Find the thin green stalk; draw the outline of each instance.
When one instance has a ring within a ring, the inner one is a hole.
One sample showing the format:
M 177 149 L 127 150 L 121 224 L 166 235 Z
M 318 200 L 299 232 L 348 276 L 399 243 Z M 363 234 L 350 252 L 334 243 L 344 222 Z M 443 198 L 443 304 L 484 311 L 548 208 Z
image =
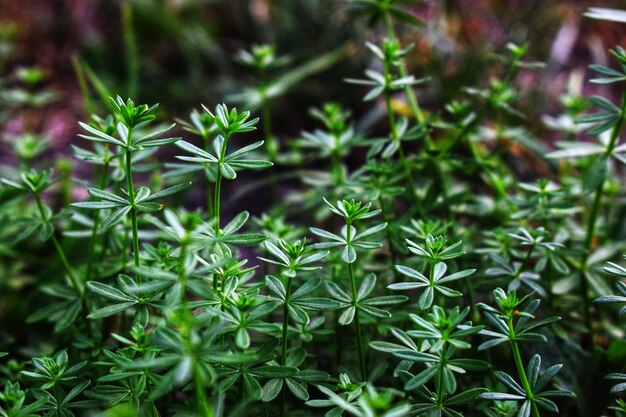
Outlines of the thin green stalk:
M 261 107 L 266 150 L 270 159 L 274 161 L 278 151 L 278 144 L 272 134 L 271 121 L 271 113 L 267 96 L 267 89 L 268 85 L 267 80 L 267 74 L 265 68 L 259 68 L 258 74 L 259 82 L 259 90 L 261 97 Z
M 186 247 L 183 245 L 181 249 L 181 253 L 179 259 L 179 282 L 180 286 L 179 291 L 179 304 L 182 305 L 185 301 L 186 290 L 187 284 L 187 278 L 185 266 L 186 251 Z
M 337 187 L 343 186 L 344 180 L 343 175 L 343 171 L 341 165 L 341 157 L 338 149 L 332 152 L 331 159 L 331 171 L 334 182 Z
M 287 355 L 288 339 L 288 329 L 289 311 L 288 307 L 290 300 L 291 293 L 292 277 L 287 277 L 287 281 L 285 302 L 283 308 L 283 321 L 281 347 L 281 365 L 286 366 Z M 283 386 L 281 394 L 281 398 L 280 415 L 281 417 L 285 416 L 286 406 L 286 386 Z
M 206 195 L 207 218 L 213 218 L 214 214 L 213 204 L 214 204 L 213 198 L 214 197 L 209 186 L 208 185 L 209 183 L 207 171 L 211 169 L 209 164 L 205 164 L 205 176 L 207 180 Z M 210 136 L 203 136 L 204 150 L 210 153 L 211 151 L 210 140 Z
M 410 85 L 405 85 L 404 91 L 415 119 L 418 124 L 424 120 L 424 116 L 416 97 L 415 93 Z M 390 39 L 398 40 L 398 37 L 394 28 L 391 15 L 388 13 L 385 14 L 384 22 L 387 35 Z M 399 68 L 400 76 L 402 77 L 406 77 L 408 73 L 406 64 L 404 59 L 401 59 Z M 432 141 L 427 130 L 425 136 L 425 140 L 428 147 L 432 147 Z
M 270 159 L 274 160 L 277 155 L 278 146 L 274 137 L 271 130 L 271 114 L 269 104 L 264 97 L 262 104 L 262 109 L 263 127 L 265 135 L 266 147 L 267 152 Z
M 583 312 L 585 324 L 588 332 L 588 343 L 593 347 L 593 326 L 591 318 L 591 305 L 589 297 L 589 287 L 585 272 L 587 271 L 589 258 L 593 247 L 595 229 L 603 195 L 603 191 L 606 180 L 604 177 L 596 189 L 593 201 L 585 238 L 585 249 L 581 257 L 580 270 L 580 289 L 583 307 Z M 622 97 L 620 116 L 611 132 L 610 140 L 606 150 L 606 155 L 611 155 L 616 144 L 624 119 L 626 112 L 626 96 Z
M 197 411 L 199 416 L 204 417 L 214 417 L 213 408 L 205 392 L 206 388 L 203 382 L 202 377 L 199 372 L 196 371 L 194 366 L 193 375 L 196 401 L 196 405 Z
M 134 264 L 136 268 L 140 266 L 138 233 L 137 212 L 135 205 L 135 199 L 132 174 L 132 151 L 128 148 L 125 155 L 126 157 L 126 173 L 128 193 L 129 200 L 132 206 L 130 212 L 131 218 L 132 240 L 134 256 Z M 130 145 L 132 130 L 129 129 L 128 137 L 129 145 Z
M 436 293 L 434 290 L 434 274 L 435 264 L 434 260 L 430 259 L 429 262 L 429 281 L 430 285 L 433 290 L 433 305 L 437 305 L 435 299 Z M 426 311 L 424 311 L 424 316 L 426 315 Z
M 400 280 L 399 272 L 395 269 L 395 264 L 398 260 L 397 252 L 394 247 L 390 227 L 385 228 L 387 242 L 389 247 L 390 255 L 390 267 L 392 270 L 396 281 Z M 388 224 L 390 220 L 385 205 L 382 195 L 378 199 L 381 207 L 384 219 Z
M 276 161 L 278 155 L 279 145 L 272 133 L 271 112 L 267 95 L 267 74 L 265 68 L 259 68 L 258 74 L 259 80 L 259 90 L 261 97 L 261 106 L 264 135 L 265 145 L 268 157 L 272 161 Z M 273 201 L 276 201 L 278 197 L 277 178 L 274 170 L 271 170 L 269 176 L 269 180 L 271 188 L 271 196 Z
M 194 384 L 194 390 L 196 405 L 198 416 L 205 417 L 214 417 L 213 408 L 209 399 L 206 394 L 206 385 L 203 377 L 199 370 L 198 365 L 192 362 L 192 376 Z M 184 337 L 185 351 L 195 362 L 196 358 L 196 355 L 189 331 L 184 331 Z
M 88 260 L 85 275 L 85 281 L 88 281 L 90 277 L 92 268 L 94 255 L 95 251 L 95 245 L 100 222 L 100 214 L 97 210 L 93 223 L 90 241 L 88 253 Z M 102 176 L 100 186 L 101 189 L 104 189 L 108 180 L 108 169 L 109 165 L 106 161 L 103 166 Z M 105 145 L 107 153 L 108 155 L 108 145 L 109 144 Z
M 122 4 L 122 22 L 123 32 L 126 50 L 127 82 L 127 90 L 129 97 L 136 97 L 138 88 L 139 63 L 137 46 L 133 22 L 133 17 L 131 0 L 125 0 Z
M 74 274 L 72 271 L 64 251 L 53 231 L 51 239 L 60 259 L 69 278 L 72 286 L 77 293 L 81 299 L 84 299 L 84 289 L 82 284 Z M 41 199 L 39 193 L 34 194 L 36 202 L 41 218 L 45 223 L 49 224 L 50 222 L 45 213 Z
M 363 347 L 363 340 L 360 322 L 358 303 L 358 295 L 353 263 L 349 263 L 348 265 L 352 294 L 352 302 L 355 309 L 354 319 L 357 338 L 357 349 L 362 380 L 364 381 L 368 379 L 366 365 Z M 347 243 L 351 241 L 351 225 L 349 222 L 347 226 L 346 239 Z
M 419 214 L 423 214 L 423 209 L 415 188 L 415 182 L 413 178 L 411 169 L 405 156 L 401 142 L 398 147 L 398 152 L 400 161 L 408 181 L 409 182 L 408 187 L 410 194 L 414 202 Z M 391 97 L 389 91 L 385 91 L 385 104 L 388 117 L 392 140 L 396 141 L 400 141 L 398 134 L 397 127 L 391 104 Z M 389 67 L 386 62 L 384 65 L 384 75 L 387 80 L 390 76 L 389 71 Z
M 94 112 L 94 107 L 90 92 L 86 81 L 84 71 L 80 61 L 77 55 L 72 55 L 72 63 L 83 98 L 86 114 L 91 116 Z
M 444 374 L 443 369 L 440 365 L 438 373 L 438 382 L 437 387 L 436 400 L 437 408 L 442 409 L 444 400 L 446 396 L 446 391 L 444 388 Z M 445 358 L 447 350 L 445 344 L 442 349 L 442 353 L 441 358 Z
M 510 342 L 512 349 L 517 369 L 524 389 L 527 397 L 531 400 L 531 408 L 533 417 L 541 417 L 537 406 L 533 398 L 532 390 L 523 365 L 520 352 L 515 337 L 516 337 L 512 319 L 509 319 L 509 332 Z
M 361 328 L 360 323 L 359 311 L 358 306 L 358 299 L 356 282 L 354 272 L 353 265 L 351 262 L 348 266 L 351 284 L 353 303 L 355 310 L 355 314 L 354 319 L 356 331 L 357 339 L 357 349 L 360 367 L 361 376 L 363 381 L 368 379 L 365 362 L 365 358 L 363 348 L 363 340 Z
M 527 267 L 533 253 L 536 246 L 533 244 L 532 244 L 526 254 L 526 255 L 523 260 L 520 267 L 520 271 L 521 271 L 526 267 Z
M 216 235 L 219 235 L 220 231 L 220 217 L 221 191 L 221 187 L 222 177 L 221 172 L 218 165 L 216 176 L 216 181 L 214 193 L 214 216 L 215 224 L 214 226 Z M 229 135 L 225 135 L 224 140 L 223 146 L 221 152 L 219 156 L 219 163 L 223 162 L 225 157 Z
M 220 232 L 220 212 L 221 208 L 220 206 L 221 194 L 221 187 L 222 177 L 218 167 L 218 169 L 214 193 L 214 229 L 217 236 Z
M 283 319 L 282 336 L 281 359 L 281 365 L 285 365 L 286 363 L 287 348 L 288 328 L 289 312 L 288 305 L 290 301 L 291 292 L 292 278 L 288 276 L 287 281 L 286 292 L 286 296 L 284 305 L 283 310 Z
M 61 417 L 60 410 L 58 406 L 61 402 L 59 392 L 58 386 L 56 383 L 53 388 L 53 395 L 55 400 L 55 404 L 56 412 L 57 417 Z
M 477 306 L 477 300 L 475 290 L 472 281 L 472 276 L 470 276 L 465 279 L 466 289 L 468 294 L 469 300 L 469 304 L 472 308 L 472 314 L 474 322 L 480 322 L 480 316 L 479 309 L 475 306 Z
M 338 374 L 339 372 L 339 366 L 342 362 L 342 355 L 343 337 L 343 333 L 341 330 L 341 326 L 338 320 L 340 316 L 339 312 L 336 310 L 333 311 L 335 327 L 334 331 L 337 338 L 337 342 L 335 346 L 335 373 Z M 337 282 L 337 269 L 338 269 L 337 265 L 331 265 L 331 282 Z

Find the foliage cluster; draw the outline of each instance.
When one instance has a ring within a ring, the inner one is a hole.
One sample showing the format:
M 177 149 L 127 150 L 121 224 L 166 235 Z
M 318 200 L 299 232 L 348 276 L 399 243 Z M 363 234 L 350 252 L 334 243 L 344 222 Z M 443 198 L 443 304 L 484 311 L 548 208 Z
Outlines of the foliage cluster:
M 254 415 L 397 416 L 470 416 L 625 415 L 626 352 L 618 319 L 606 303 L 626 306 L 626 267 L 615 260 L 625 252 L 623 174 L 626 146 L 619 138 L 626 112 L 626 93 L 618 105 L 601 96 L 582 98 L 569 91 L 562 96 L 563 114 L 550 122 L 563 136 L 552 152 L 528 130 L 524 114 L 515 107 L 522 93 L 514 82 L 519 72 L 541 70 L 542 64 L 524 60 L 529 46 L 509 44 L 493 69 L 498 75 L 486 83 L 465 88 L 464 94 L 431 114 L 420 106 L 416 87 L 431 80 L 409 74 L 407 59 L 416 52 L 395 33 L 400 25 L 424 26 L 402 0 L 351 0 L 352 12 L 385 31 L 385 39 L 365 44 L 373 59 L 363 78 L 346 79 L 383 113 L 375 134 L 357 128 L 350 112 L 338 103 L 325 103 L 310 112 L 320 127 L 287 141 L 272 131 L 272 103 L 307 76 L 339 58 L 338 51 L 297 67 L 267 44 L 237 53 L 237 60 L 255 72 L 258 83 L 232 98 L 249 111 L 222 104 L 203 106 L 176 124 L 164 123 L 158 107 L 119 97 L 98 101 L 90 94 L 101 87 L 98 78 L 76 65 L 89 109 L 101 109 L 79 123 L 82 132 L 70 148 L 75 157 L 92 166 L 91 175 L 50 170 L 37 158 L 46 151 L 35 132 L 25 131 L 15 142 L 16 166 L 3 168 L 0 204 L 2 273 L 10 277 L 0 299 L 16 311 L 15 320 L 48 332 L 31 340 L 0 340 L 0 416 L 250 416 Z M 42 78 L 36 69 L 23 70 L 10 93 L 13 112 L 29 112 L 48 104 L 54 95 L 39 86 Z M 591 65 L 595 84 L 619 86 L 626 80 L 626 51 L 618 46 L 612 52 L 616 66 Z M 523 180 L 506 158 L 522 149 L 533 157 L 527 162 L 551 166 L 551 177 Z M 55 252 L 35 280 L 22 282 L 29 260 L 49 248 Z M 242 184 L 237 196 L 258 217 L 225 208 L 227 182 Z M 262 214 L 254 202 L 263 194 L 272 197 L 272 205 Z M 10 304 L 14 294 L 28 294 L 29 305 L 21 309 Z M 298 177 L 305 187 L 287 190 L 283 180 Z M 596 19 L 617 16 L 597 9 Z M 261 124 L 263 140 L 252 140 Z

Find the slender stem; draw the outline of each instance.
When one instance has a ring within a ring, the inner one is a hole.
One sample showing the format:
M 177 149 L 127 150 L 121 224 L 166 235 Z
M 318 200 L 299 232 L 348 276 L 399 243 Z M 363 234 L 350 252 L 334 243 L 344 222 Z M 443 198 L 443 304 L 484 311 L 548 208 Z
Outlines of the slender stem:
M 180 284 L 179 291 L 179 304 L 181 305 L 185 302 L 185 298 L 187 285 L 187 277 L 185 265 L 186 251 L 186 247 L 184 244 L 181 249 L 181 253 L 179 259 L 179 286 Z
M 353 263 L 349 263 L 348 267 L 350 279 L 352 295 L 352 300 L 353 308 L 355 309 L 354 320 L 357 338 L 357 349 L 360 367 L 361 376 L 363 381 L 367 380 L 368 376 L 367 375 L 363 345 L 363 339 L 360 325 L 360 321 L 358 303 L 358 295 Z M 347 223 L 346 241 L 349 245 L 351 241 L 351 223 Z
M 91 236 L 88 253 L 88 260 L 85 275 L 85 281 L 88 281 L 90 277 L 92 268 L 94 255 L 95 251 L 95 245 L 97 237 L 99 227 L 100 223 L 100 213 L 101 212 L 97 211 L 95 216 L 94 221 L 92 228 Z M 104 189 L 108 180 L 108 170 L 109 164 L 107 160 L 103 166 L 102 176 L 100 186 L 101 189 Z M 108 144 L 104 146 L 106 146 L 107 154 L 108 156 Z
M 279 145 L 272 133 L 271 114 L 267 92 L 268 83 L 267 82 L 267 74 L 265 66 L 258 69 L 259 87 L 259 92 L 261 96 L 261 103 L 262 119 L 265 142 L 265 148 L 269 159 L 273 162 L 277 160 Z M 277 179 L 274 170 L 270 170 L 269 177 L 271 188 L 271 197 L 273 201 L 277 200 L 278 196 Z
M 286 295 L 285 302 L 283 308 L 283 320 L 282 337 L 281 360 L 281 366 L 286 364 L 288 329 L 289 311 L 288 307 L 290 300 L 291 293 L 292 277 L 287 277 Z
M 123 32 L 126 50 L 127 90 L 129 97 L 136 97 L 138 86 L 139 63 L 137 47 L 135 33 L 133 25 L 133 14 L 131 0 L 127 0 L 122 3 L 122 20 Z
M 90 92 L 86 81 L 83 67 L 81 62 L 77 55 L 72 55 L 72 63 L 83 98 L 86 114 L 91 116 L 94 112 L 94 107 Z
M 593 347 L 593 326 L 591 318 L 591 311 L 589 295 L 589 286 L 585 272 L 587 271 L 589 259 L 594 242 L 595 229 L 603 195 L 603 191 L 606 179 L 602 179 L 595 191 L 592 208 L 586 233 L 585 244 L 585 249 L 581 257 L 580 270 L 580 293 L 583 303 L 585 325 L 588 332 L 588 343 Z M 620 114 L 619 118 L 613 127 L 605 155 L 611 155 L 616 144 L 626 113 L 626 96 L 622 97 Z
M 267 80 L 267 72 L 265 67 L 258 68 L 259 90 L 261 97 L 261 107 L 266 150 L 270 160 L 274 160 L 277 155 L 278 149 L 278 144 L 273 135 L 272 136 L 271 119 L 271 113 L 267 93 L 267 89 L 268 85 Z
M 198 417 L 214 417 L 214 412 L 210 401 L 206 393 L 206 382 L 203 377 L 198 368 L 199 364 L 194 363 L 197 359 L 191 336 L 189 331 L 185 330 L 183 333 L 184 339 L 184 347 L 187 354 L 193 359 L 192 366 L 192 374 L 197 413 Z
M 429 267 L 430 265 L 429 272 L 429 283 L 430 287 L 433 292 L 433 305 L 436 305 L 436 299 L 435 301 L 436 291 L 434 291 L 434 277 L 435 263 L 433 259 L 429 260 Z M 426 311 L 424 311 L 424 316 L 426 313 Z
M 390 227 L 385 228 L 387 242 L 389 247 L 390 255 L 390 267 L 392 270 L 396 281 L 400 280 L 399 274 L 395 267 L 395 263 L 397 262 L 398 258 L 393 242 Z M 381 194 L 378 199 L 383 215 L 384 219 L 389 225 L 390 218 L 389 218 L 384 199 Z
M 288 339 L 289 311 L 288 307 L 290 300 L 291 293 L 292 277 L 287 277 L 287 281 L 286 292 L 285 300 L 283 308 L 283 318 L 282 337 L 281 344 L 282 342 L 281 353 L 281 365 L 286 366 L 287 355 Z M 281 400 L 280 415 L 281 417 L 285 416 L 286 406 L 286 388 L 284 385 L 281 394 Z
M 84 290 L 83 285 L 74 274 L 72 271 L 64 251 L 61 245 L 55 235 L 53 231 L 51 239 L 60 259 L 65 270 L 70 280 L 72 286 L 77 293 L 81 299 L 84 299 Z M 49 220 L 45 213 L 41 199 L 39 193 L 34 194 L 36 202 L 42 221 L 47 224 L 51 224 Z
M 437 386 L 436 400 L 437 408 L 443 408 L 443 400 L 444 402 L 446 392 L 444 388 L 444 377 L 443 366 L 440 366 L 437 377 L 438 377 Z M 447 349 L 445 345 L 442 348 L 441 358 L 445 358 Z
M 340 316 L 339 312 L 336 310 L 333 310 L 335 327 L 334 331 L 337 336 L 337 342 L 335 348 L 335 373 L 338 374 L 339 372 L 339 366 L 342 362 L 342 351 L 343 341 L 344 335 L 340 324 L 338 320 Z M 331 265 L 331 281 L 337 283 L 338 265 Z
M 215 191 L 214 198 L 214 207 L 215 231 L 216 237 L 220 232 L 220 220 L 221 188 L 222 177 L 220 169 L 219 164 L 223 163 L 225 157 L 229 136 L 228 134 L 224 136 L 224 141 L 219 158 L 219 163 L 217 168 L 216 179 Z
M 334 184 L 338 187 L 342 186 L 344 183 L 344 179 L 343 172 L 341 164 L 341 157 L 339 149 L 336 147 L 331 156 L 331 160 L 332 168 L 331 166 L 333 180 Z
M 217 236 L 220 232 L 220 213 L 221 187 L 222 177 L 218 166 L 214 195 L 214 228 Z
M 414 90 L 410 85 L 405 85 L 404 91 L 413 113 L 415 119 L 418 124 L 424 120 L 424 116 L 416 97 Z M 386 12 L 384 20 L 385 27 L 388 37 L 392 39 L 399 40 L 394 28 L 391 15 Z M 399 68 L 400 76 L 402 77 L 406 77 L 408 73 L 406 64 L 404 59 L 401 59 Z M 428 130 L 425 135 L 425 140 L 428 147 L 432 147 L 432 142 Z
M 400 139 L 398 134 L 397 127 L 391 104 L 391 96 L 389 91 L 385 91 L 385 104 L 389 122 L 389 126 L 391 131 L 391 139 L 394 141 L 399 141 L 398 150 L 399 159 L 403 168 L 408 182 L 409 182 L 408 187 L 410 194 L 414 202 L 419 214 L 423 214 L 423 209 L 415 188 L 415 182 L 413 178 L 410 166 L 405 156 Z M 384 75 L 387 80 L 390 76 L 389 69 L 389 65 L 384 62 Z
M 131 206 L 130 214 L 131 218 L 132 240 L 134 256 L 134 263 L 135 267 L 140 267 L 139 246 L 138 234 L 137 211 L 135 204 L 135 198 L 132 174 L 132 151 L 127 147 L 125 156 L 126 158 L 126 167 L 127 189 L 128 196 Z M 130 147 L 131 139 L 132 129 L 129 128 L 128 139 Z
M 60 398 L 58 386 L 56 383 L 53 388 L 53 394 L 55 401 L 55 405 L 56 413 L 57 417 L 61 417 L 59 405 L 61 401 Z
M 532 244 L 527 252 L 525 257 L 524 258 L 520 267 L 520 271 L 527 267 L 536 246 L 534 245 L 536 244 Z
M 351 284 L 353 303 L 355 310 L 355 314 L 354 319 L 356 331 L 357 339 L 357 349 L 360 367 L 361 376 L 363 381 L 368 379 L 365 362 L 365 358 L 363 348 L 363 340 L 361 328 L 360 323 L 359 311 L 358 306 L 358 299 L 356 282 L 354 272 L 353 264 L 351 262 L 348 266 Z
M 533 397 L 533 393 L 528 379 L 522 362 L 521 356 L 517 342 L 515 341 L 515 337 L 516 337 L 512 318 L 508 321 L 509 330 L 509 334 L 510 342 L 512 349 L 517 369 L 527 398 L 531 400 L 531 405 L 532 413 L 534 417 L 540 417 L 540 413 L 536 404 Z

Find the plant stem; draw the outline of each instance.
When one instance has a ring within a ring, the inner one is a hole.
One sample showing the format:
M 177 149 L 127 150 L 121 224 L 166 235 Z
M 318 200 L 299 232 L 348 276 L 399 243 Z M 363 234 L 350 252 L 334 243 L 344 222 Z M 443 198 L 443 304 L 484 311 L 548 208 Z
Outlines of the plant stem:
M 391 131 L 391 139 L 394 141 L 399 141 L 398 150 L 398 154 L 407 179 L 409 183 L 408 186 L 410 194 L 420 215 L 423 215 L 423 209 L 415 188 L 415 182 L 413 178 L 410 166 L 405 156 L 400 139 L 398 136 L 397 126 L 391 105 L 391 97 L 389 91 L 385 91 L 384 98 L 385 96 L 385 104 L 389 122 L 389 126 Z M 388 80 L 390 76 L 389 67 L 388 63 L 384 63 L 384 77 Z
M 348 263 L 348 267 L 350 279 L 352 295 L 352 303 L 355 310 L 354 320 L 357 338 L 357 349 L 362 380 L 366 381 L 368 377 L 367 375 L 363 345 L 363 339 L 360 325 L 360 321 L 358 303 L 358 295 L 353 263 Z M 346 242 L 351 243 L 351 223 L 347 223 Z
M 389 247 L 390 255 L 390 268 L 392 269 L 395 280 L 398 281 L 400 280 L 399 272 L 396 270 L 395 265 L 398 259 L 397 253 L 394 247 L 390 227 L 385 228 L 387 242 Z M 390 219 L 389 219 L 385 204 L 382 195 L 378 198 L 385 222 L 389 223 Z
M 333 311 L 335 327 L 334 330 L 337 337 L 337 342 L 335 348 L 335 373 L 339 374 L 339 366 L 342 362 L 342 351 L 341 347 L 343 346 L 343 333 L 341 330 L 340 325 L 338 320 L 340 315 L 337 310 Z M 338 272 L 337 273 L 338 265 L 331 265 L 331 282 L 337 282 L 337 278 Z
M 130 212 L 131 220 L 132 238 L 134 261 L 135 268 L 140 266 L 138 233 L 137 212 L 135 205 L 135 198 L 132 174 L 132 151 L 127 147 L 125 156 L 126 164 L 127 191 L 129 200 L 132 206 Z M 132 144 L 131 139 L 132 129 L 129 128 L 128 138 L 129 146 Z
M 51 239 L 60 259 L 69 278 L 72 286 L 77 293 L 80 298 L 84 300 L 84 292 L 83 283 L 81 283 L 72 271 L 64 251 L 53 231 L 51 237 Z M 51 224 L 45 213 L 41 199 L 39 193 L 34 194 L 36 202 L 42 221 L 47 224 Z
M 127 84 L 127 90 L 129 97 L 136 97 L 137 93 L 138 85 L 139 63 L 135 33 L 133 25 L 133 14 L 131 0 L 125 0 L 122 4 L 122 23 L 124 39 L 126 50 Z
M 360 367 L 361 376 L 363 381 L 368 379 L 365 362 L 365 358 L 363 348 L 363 339 L 360 324 L 357 289 L 353 265 L 351 262 L 348 266 L 351 284 L 353 303 L 355 310 L 355 314 L 354 319 L 356 331 L 357 339 L 357 348 Z
M 444 380 L 444 376 L 443 367 L 440 366 L 438 373 L 438 379 L 436 389 L 437 389 L 436 398 L 436 402 L 437 408 L 442 409 L 443 407 L 443 402 L 445 398 Z M 446 354 L 446 348 L 445 344 L 442 348 L 441 358 L 445 358 Z
M 435 297 L 436 293 L 434 290 L 434 275 L 435 263 L 433 259 L 429 259 L 429 267 L 430 265 L 429 272 L 429 283 L 430 287 L 433 292 L 433 305 L 436 305 L 436 302 Z M 425 317 L 427 310 L 423 311 Z
M 343 170 L 341 164 L 341 158 L 340 151 L 337 149 L 333 151 L 331 161 L 331 174 L 334 180 L 335 186 L 340 187 L 344 185 Z
M 94 107 L 89 90 L 85 77 L 84 70 L 80 61 L 77 55 L 72 55 L 72 65 L 76 74 L 77 80 L 83 97 L 86 114 L 91 116 L 94 112 Z
M 600 210 L 604 186 L 607 179 L 603 178 L 596 188 L 593 201 L 585 238 L 585 249 L 581 257 L 580 270 L 580 293 L 583 303 L 583 312 L 585 324 L 588 332 L 588 340 L 589 346 L 593 346 L 593 325 L 591 319 L 591 312 L 589 294 L 589 286 L 585 272 L 588 270 L 588 263 L 591 252 L 593 248 L 595 228 Z M 611 155 L 616 144 L 626 112 L 626 96 L 622 97 L 620 115 L 611 132 L 610 140 L 606 150 L 606 156 Z
M 60 403 L 61 402 L 59 393 L 58 386 L 56 383 L 53 388 L 53 396 L 55 400 L 55 405 L 56 413 L 57 417 L 61 417 L 60 411 L 58 406 Z
M 283 319 L 281 355 L 281 365 L 286 366 L 287 353 L 288 341 L 288 329 L 289 311 L 288 307 L 290 300 L 291 293 L 292 277 L 287 277 L 287 281 L 285 301 L 283 308 Z M 281 417 L 285 416 L 286 402 L 286 386 L 283 385 L 283 388 L 281 394 L 281 400 L 280 415 Z
M 259 90 L 261 97 L 261 105 L 263 129 L 264 131 L 265 147 L 269 160 L 273 162 L 277 160 L 279 145 L 272 133 L 271 120 L 271 113 L 269 103 L 267 96 L 267 74 L 265 68 L 259 68 L 258 77 L 259 75 Z M 276 201 L 278 197 L 277 179 L 274 170 L 271 170 L 270 174 L 271 196 L 272 200 Z
M 229 136 L 228 134 L 224 136 L 224 141 L 219 158 L 219 163 L 217 168 L 216 179 L 215 191 L 214 198 L 214 219 L 215 221 L 214 228 L 216 236 L 219 236 L 220 232 L 220 219 L 221 187 L 222 177 L 219 165 L 223 163 L 225 157 Z
M 286 292 L 286 296 L 284 305 L 283 310 L 283 320 L 282 337 L 281 360 L 281 366 L 286 364 L 288 329 L 289 311 L 288 307 L 290 300 L 291 292 L 292 278 L 288 276 L 287 281 Z
M 100 222 L 100 218 L 99 211 L 97 211 L 95 216 L 94 221 L 92 228 L 91 236 L 88 253 L 88 260 L 85 275 L 85 281 L 89 280 L 91 272 L 95 250 L 95 245 L 98 230 Z M 108 178 L 108 170 L 109 164 L 107 160 L 103 166 L 102 176 L 100 186 L 101 189 L 105 189 Z M 108 157 L 108 145 L 109 144 L 105 145 L 106 149 L 106 153 Z
M 424 116 L 418 102 L 414 91 L 410 85 L 405 85 L 404 91 L 415 119 L 418 124 L 424 120 Z M 384 19 L 385 28 L 387 33 L 387 36 L 392 39 L 399 40 L 394 28 L 391 15 L 386 12 Z M 400 77 L 406 77 L 408 73 L 405 60 L 401 58 L 399 67 Z M 425 140 L 428 147 L 432 147 L 432 141 L 427 130 L 425 137 Z
M 516 337 L 512 318 L 510 318 L 508 322 L 509 332 L 509 337 L 517 369 L 527 398 L 531 400 L 531 405 L 532 413 L 534 417 L 541 417 L 537 406 L 534 400 L 532 390 L 523 365 L 518 345 L 514 338 Z

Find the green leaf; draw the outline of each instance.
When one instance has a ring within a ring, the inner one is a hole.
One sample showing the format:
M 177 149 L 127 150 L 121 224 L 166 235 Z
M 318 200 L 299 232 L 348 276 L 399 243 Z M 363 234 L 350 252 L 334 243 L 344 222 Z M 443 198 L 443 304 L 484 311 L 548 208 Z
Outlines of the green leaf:
M 190 187 L 192 184 L 192 182 L 185 182 L 162 190 L 153 194 L 143 200 L 146 201 L 152 201 L 168 196 L 172 195 Z
M 219 163 L 219 169 L 222 176 L 226 179 L 232 180 L 236 178 L 236 173 L 232 167 L 227 163 Z
M 93 188 L 89 188 L 88 193 L 92 196 L 99 199 L 116 203 L 123 205 L 127 205 L 128 201 L 122 197 L 104 190 Z
M 130 212 L 131 208 L 130 206 L 126 206 L 114 211 L 111 215 L 106 218 L 102 224 L 101 229 L 104 230 L 108 229 L 114 226 L 123 220 L 126 215 Z
M 436 375 L 440 368 L 439 366 L 431 366 L 410 379 L 406 383 L 404 387 L 405 390 L 410 391 L 418 388 L 422 386 L 429 381 Z
M 105 307 L 97 310 L 88 315 L 87 318 L 92 319 L 98 319 L 108 317 L 116 314 L 128 309 L 136 304 L 134 300 L 133 302 L 129 302 L 116 304 Z
M 338 319 L 338 322 L 342 325 L 347 325 L 351 323 L 354 317 L 355 313 L 355 306 L 351 306 L 347 308 L 343 312 Z
M 604 182 L 606 178 L 608 171 L 608 158 L 606 155 L 602 155 L 589 167 L 585 173 L 583 181 L 583 190 L 585 194 L 589 194 L 596 191 Z
M 266 275 L 265 280 L 266 284 L 271 291 L 279 297 L 283 302 L 286 298 L 286 290 L 281 281 L 277 278 L 270 275 Z
M 275 399 L 281 391 L 283 386 L 283 381 L 285 380 L 278 378 L 269 380 L 263 387 L 263 390 L 261 400 L 264 402 L 269 402 Z
M 249 217 L 249 213 L 246 211 L 244 211 L 235 216 L 222 230 L 224 235 L 230 235 L 238 231 L 247 221 Z
M 284 366 L 276 366 L 268 365 L 266 366 L 260 366 L 250 370 L 250 373 L 256 376 L 267 378 L 286 378 L 295 376 L 298 372 L 298 369 L 294 367 Z
M 296 381 L 292 379 L 286 379 L 287 386 L 294 396 L 303 401 L 307 401 L 309 399 L 309 395 L 306 389 L 303 385 Z
M 106 143 L 111 144 L 117 146 L 126 147 L 126 143 L 119 140 L 86 124 L 82 122 L 79 122 L 79 125 L 85 130 L 94 136 L 85 135 L 80 133 L 78 136 L 91 141 Z
M 346 263 L 350 264 L 355 262 L 357 258 L 356 252 L 352 246 L 350 245 L 345 245 L 341 255 L 341 259 Z
M 125 294 L 119 290 L 113 287 L 99 282 L 93 281 L 87 281 L 87 288 L 91 291 L 99 295 L 111 300 L 127 302 L 125 301 L 135 301 L 133 298 Z
M 263 242 L 268 238 L 263 234 L 251 233 L 249 234 L 245 234 L 226 236 L 220 239 L 224 243 L 244 245 L 254 245 Z
M 299 299 L 293 302 L 297 304 L 297 305 L 306 309 L 310 309 L 314 310 L 319 311 L 333 310 L 341 307 L 340 303 L 334 300 L 326 298 L 318 297 L 313 297 L 309 298 Z

